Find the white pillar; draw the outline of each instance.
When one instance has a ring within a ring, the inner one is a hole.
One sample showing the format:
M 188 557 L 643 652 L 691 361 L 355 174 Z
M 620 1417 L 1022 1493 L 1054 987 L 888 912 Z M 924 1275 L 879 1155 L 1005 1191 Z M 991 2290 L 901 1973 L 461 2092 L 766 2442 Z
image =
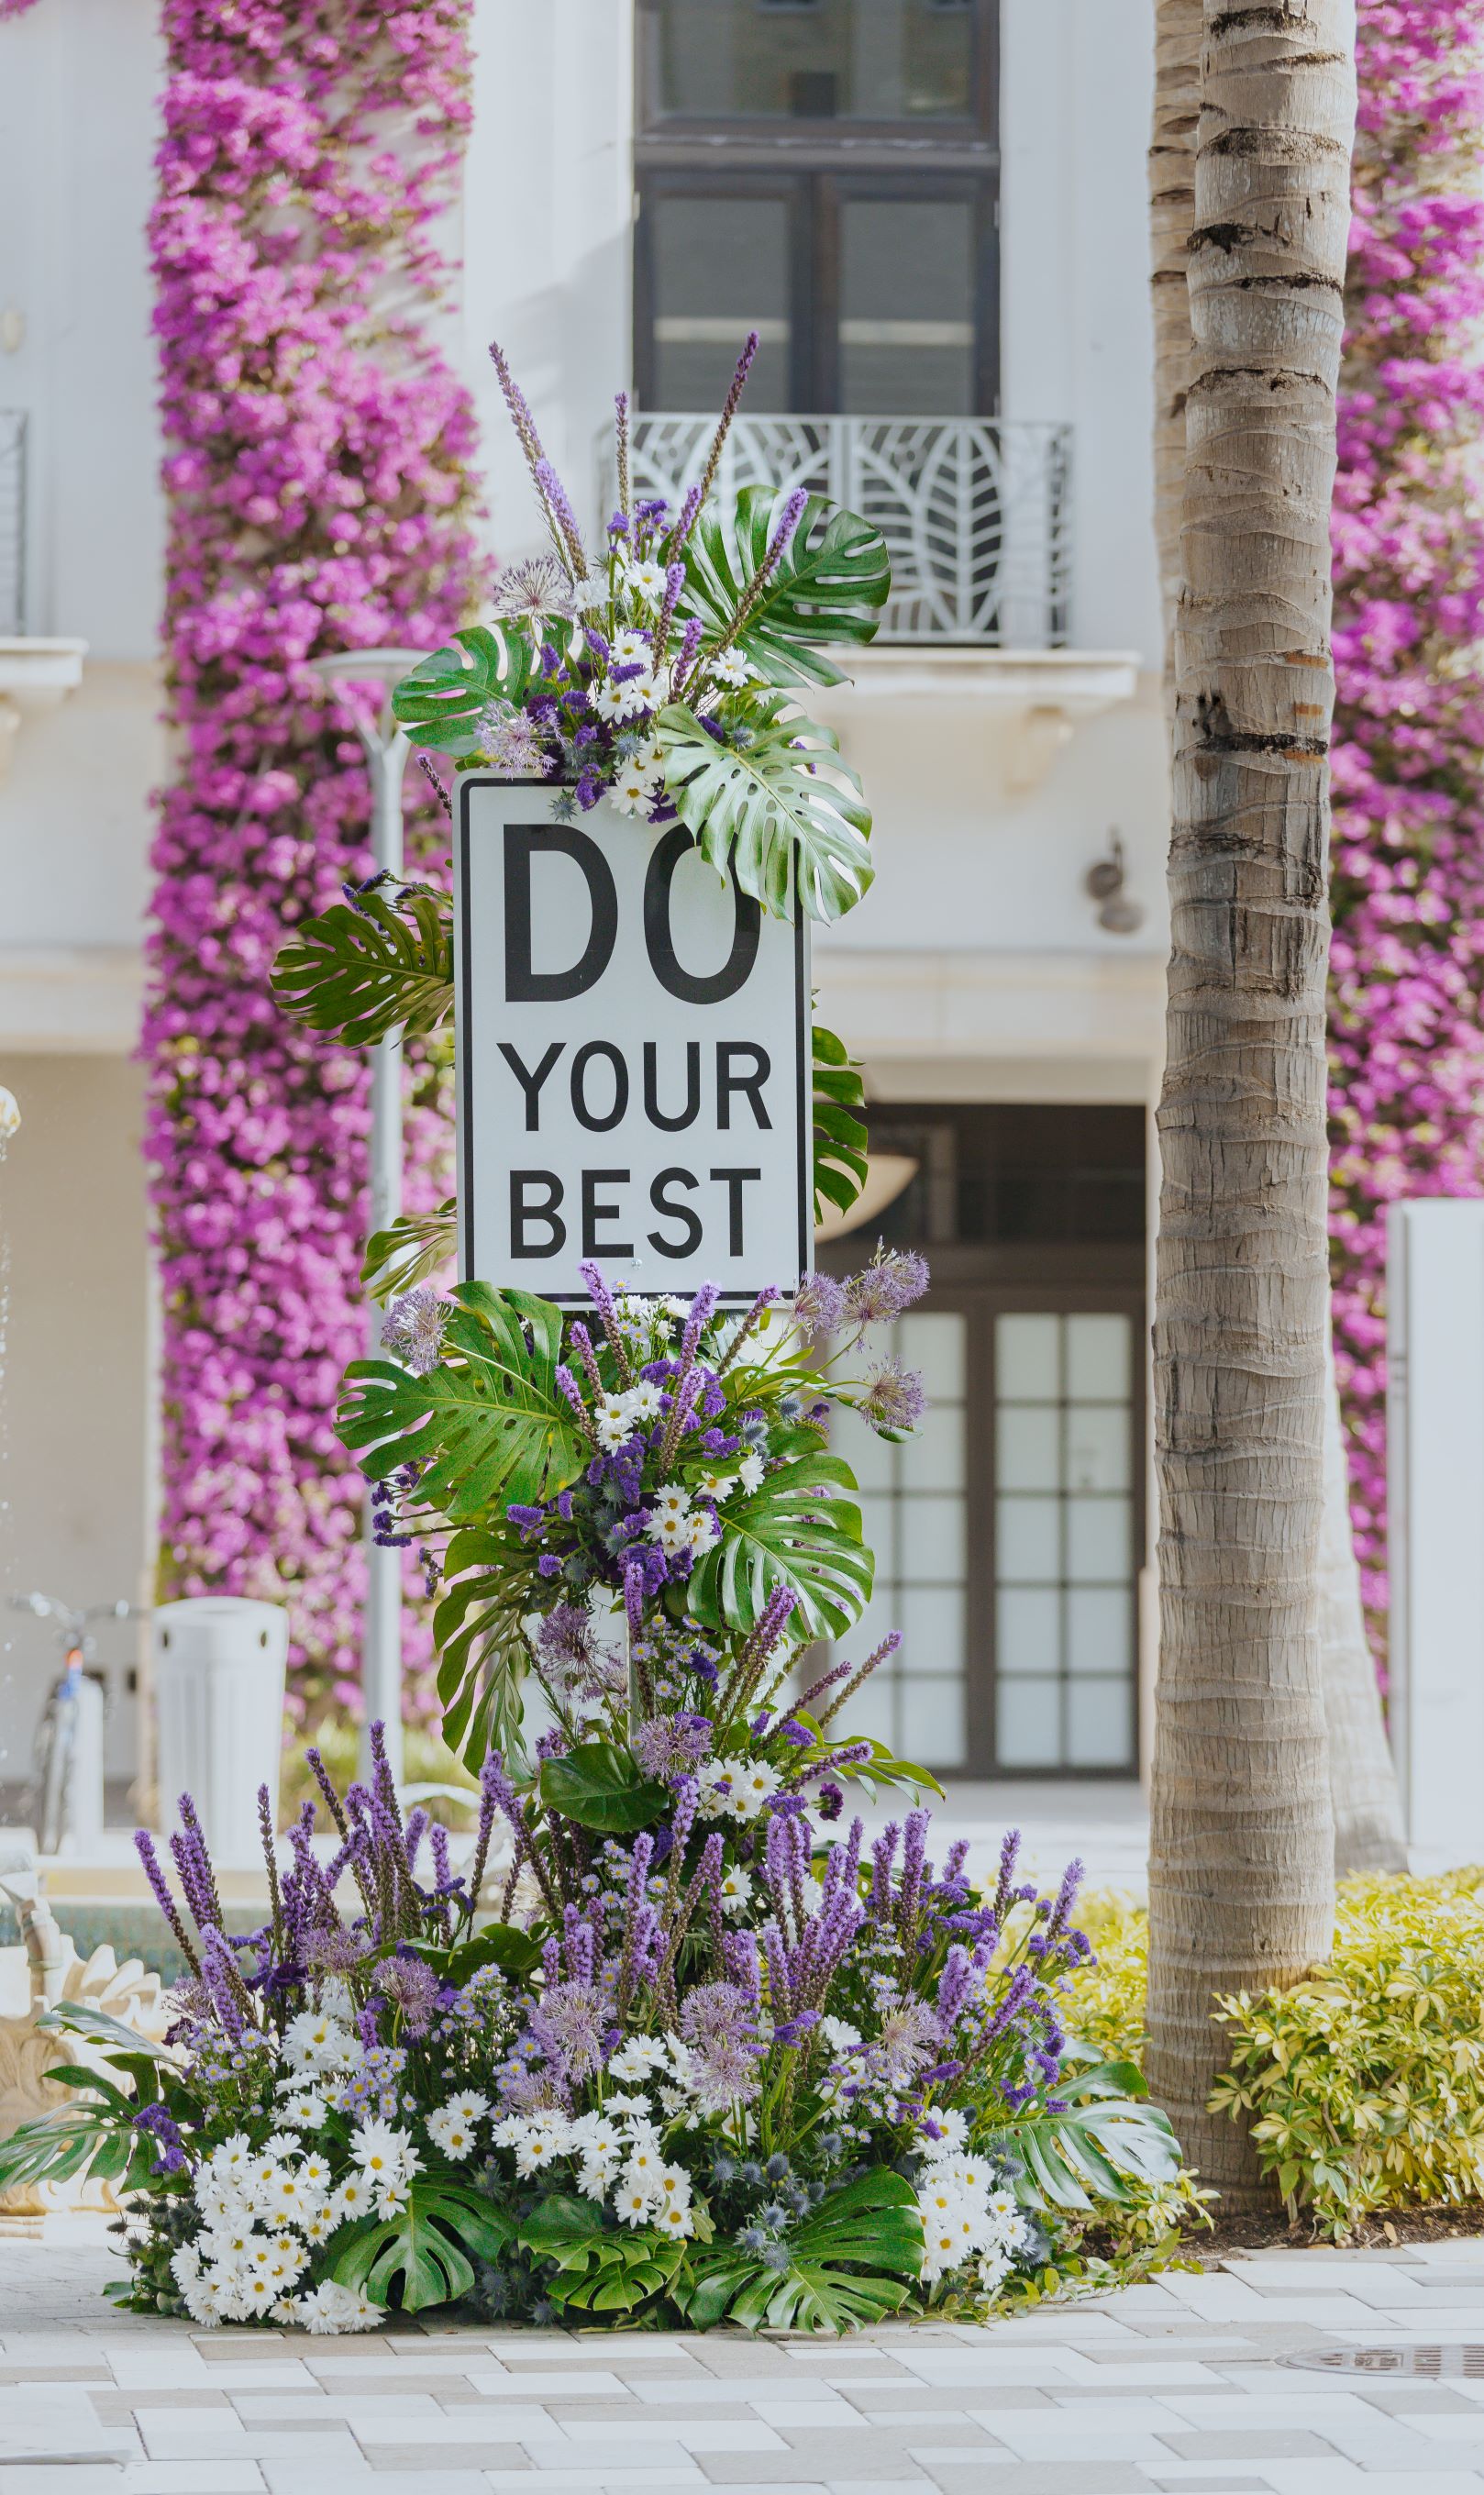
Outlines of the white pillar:
M 1389 1215 L 1387 1302 L 1387 1403 L 1391 1703 L 1394 1743 L 1412 1850 L 1424 1868 L 1478 1862 L 1484 1854 L 1484 1201 L 1439 1198 L 1394 1205 Z

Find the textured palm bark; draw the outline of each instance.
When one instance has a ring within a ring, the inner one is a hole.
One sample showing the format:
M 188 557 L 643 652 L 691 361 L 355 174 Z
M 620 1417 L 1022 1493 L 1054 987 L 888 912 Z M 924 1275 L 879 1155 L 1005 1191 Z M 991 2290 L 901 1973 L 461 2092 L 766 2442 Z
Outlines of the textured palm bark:
M 1190 375 L 1191 342 L 1188 281 L 1189 242 L 1194 219 L 1194 151 L 1202 23 L 1201 0 L 1157 0 L 1155 83 L 1152 133 L 1148 159 L 1155 398 L 1154 435 L 1155 518 L 1164 632 L 1164 669 L 1167 699 L 1173 706 L 1173 637 L 1182 574 L 1180 545 L 1186 455 L 1186 406 Z
M 1203 2175 L 1239 2202 L 1260 2197 L 1255 2158 L 1242 2130 L 1205 2110 L 1224 2046 L 1212 2013 L 1217 1994 L 1290 1983 L 1329 1949 L 1334 1873 L 1317 1606 L 1327 1315 L 1325 1017 L 1328 931 L 1329 536 L 1354 86 L 1342 0 L 1290 0 L 1233 8 L 1204 0 L 1189 283 L 1192 338 L 1178 619 L 1167 1062 L 1159 1120 L 1162 1166 L 1154 1336 L 1161 1634 L 1151 1830 L 1150 2081 Z
M 1189 246 L 1194 219 L 1194 162 L 1202 24 L 1201 0 L 1157 0 L 1155 86 L 1149 169 L 1154 372 L 1155 518 L 1164 630 L 1163 666 L 1166 703 L 1173 721 L 1175 625 L 1183 580 L 1181 539 L 1186 454 L 1186 415 L 1192 353 L 1188 275 Z M 1320 1631 L 1336 1871 L 1407 1868 L 1405 1822 L 1364 1617 L 1349 1523 L 1348 1485 L 1332 1356 L 1328 1362 L 1324 1492 L 1319 1556 Z M 1353 11 L 1345 6 L 1342 30 L 1346 43 L 1353 42 Z

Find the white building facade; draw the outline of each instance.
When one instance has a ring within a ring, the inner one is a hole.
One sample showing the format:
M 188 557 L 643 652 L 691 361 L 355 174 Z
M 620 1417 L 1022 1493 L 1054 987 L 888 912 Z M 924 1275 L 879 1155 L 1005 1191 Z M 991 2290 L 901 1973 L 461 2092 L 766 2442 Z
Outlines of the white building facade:
M 913 1448 L 856 1448 L 881 1576 L 869 1624 L 905 1632 L 869 1721 L 910 1755 L 954 1774 L 1133 1773 L 1140 1756 L 1139 1582 L 1146 1537 L 1145 1292 L 1150 1118 L 1161 1054 L 1166 793 L 1153 531 L 1144 157 L 1152 69 L 1151 0 L 475 0 L 476 110 L 464 187 L 461 310 L 449 343 L 479 408 L 491 547 L 506 561 L 536 549 L 525 481 L 484 348 L 498 336 L 534 405 L 551 454 L 591 514 L 613 389 L 633 387 L 644 477 L 680 483 L 750 326 L 762 342 L 734 441 L 737 472 L 815 483 L 875 517 L 892 544 L 897 588 L 877 643 L 817 706 L 862 775 L 875 816 L 876 883 L 860 909 L 815 944 L 819 1010 L 865 1065 L 879 1214 L 819 1253 L 842 1268 L 880 1235 L 926 1248 L 935 1283 L 899 1348 L 928 1372 L 935 1409 Z M 154 1433 L 138 1031 L 152 785 L 166 767 L 157 724 L 162 528 L 145 237 L 161 64 L 153 0 L 46 0 L 2 35 L 0 97 L 0 1071 L 24 1118 L 0 1173 L 0 1221 L 10 1252 L 10 1353 L 0 1391 L 1 1586 L 109 1600 L 148 1579 Z M 0 1630 L 0 1784 L 21 1777 L 47 1673 L 44 1632 L 22 1619 Z M 112 1769 L 131 1767 L 130 1639 L 108 1652 Z

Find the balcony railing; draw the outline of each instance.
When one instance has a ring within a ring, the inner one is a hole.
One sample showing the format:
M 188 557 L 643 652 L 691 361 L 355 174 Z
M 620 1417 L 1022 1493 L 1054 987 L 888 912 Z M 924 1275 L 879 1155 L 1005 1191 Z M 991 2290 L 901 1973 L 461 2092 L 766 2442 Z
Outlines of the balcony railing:
M 1036 649 L 1061 646 L 1067 638 L 1069 428 L 1045 422 L 802 415 L 737 418 L 725 447 L 719 487 L 727 496 L 753 482 L 806 486 L 860 513 L 881 530 L 890 554 L 894 583 L 878 636 L 881 641 Z M 654 413 L 634 419 L 633 471 L 635 495 L 663 495 L 675 505 L 700 473 L 715 426 L 715 416 Z
M 0 635 L 14 637 L 23 633 L 25 619 L 26 419 L 24 412 L 0 409 Z

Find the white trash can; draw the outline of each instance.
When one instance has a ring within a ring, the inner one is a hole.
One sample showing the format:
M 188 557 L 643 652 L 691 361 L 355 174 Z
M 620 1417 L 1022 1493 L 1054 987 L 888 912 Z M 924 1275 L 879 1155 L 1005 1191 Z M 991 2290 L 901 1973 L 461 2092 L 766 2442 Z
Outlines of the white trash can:
M 261 1862 L 257 1795 L 266 1783 L 276 1814 L 282 1751 L 288 1622 L 282 1606 L 243 1598 L 203 1596 L 160 1605 L 153 1615 L 161 1822 L 168 1834 L 177 1824 L 177 1801 L 182 1792 L 193 1796 L 209 1849 L 218 1864 L 239 1867 Z

